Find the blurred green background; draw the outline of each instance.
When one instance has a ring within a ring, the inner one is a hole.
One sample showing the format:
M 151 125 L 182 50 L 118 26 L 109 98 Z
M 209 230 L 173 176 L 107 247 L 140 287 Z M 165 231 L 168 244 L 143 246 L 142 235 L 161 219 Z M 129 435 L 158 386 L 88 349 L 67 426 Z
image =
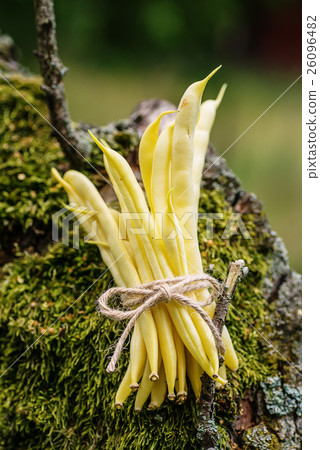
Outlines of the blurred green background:
M 67 95 L 73 120 L 100 125 L 127 116 L 142 98 L 161 97 L 177 103 L 186 87 L 192 82 L 203 77 L 220 63 L 223 67 L 208 85 L 204 98 L 214 98 L 223 82 L 229 85 L 215 123 L 212 140 L 219 154 L 224 152 L 301 74 L 301 4 L 295 0 L 264 0 L 260 2 L 233 0 L 226 2 L 219 0 L 166 0 L 162 1 L 142 0 L 117 2 L 109 0 L 77 0 L 71 1 L 55 0 L 59 49 L 65 65 L 71 69 L 66 78 Z M 301 272 L 301 79 L 225 154 L 229 165 L 242 181 L 244 188 L 257 194 L 262 201 L 272 226 L 283 239 L 288 249 L 291 266 Z M 20 49 L 22 63 L 38 73 L 38 63 L 32 52 L 37 47 L 32 3 L 24 0 L 12 0 L 2 5 L 0 30 L 11 35 Z

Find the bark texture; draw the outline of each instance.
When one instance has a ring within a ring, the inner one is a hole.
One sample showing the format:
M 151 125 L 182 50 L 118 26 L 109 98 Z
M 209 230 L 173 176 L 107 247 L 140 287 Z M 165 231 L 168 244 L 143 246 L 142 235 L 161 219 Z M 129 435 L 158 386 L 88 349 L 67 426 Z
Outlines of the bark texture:
M 91 146 L 86 136 L 80 131 L 76 131 L 72 124 L 66 100 L 63 79 L 67 71 L 60 58 L 59 59 L 56 32 L 56 26 L 53 3 L 53 0 L 34 0 L 34 3 L 38 45 L 35 53 L 39 59 L 40 67 L 40 72 L 43 78 L 44 83 L 42 87 L 46 94 L 51 123 L 57 138 L 68 159 L 74 167 L 79 167 L 83 166 L 83 158 L 89 156 Z
M 199 415 L 197 433 L 200 446 L 205 450 L 214 449 L 219 449 L 219 443 L 220 439 L 217 428 L 215 424 L 214 412 L 215 392 L 215 381 L 205 373 L 201 376 L 202 386 L 199 404 Z M 218 330 L 221 336 L 223 327 L 225 323 L 229 307 L 230 302 L 235 291 L 237 285 L 241 280 L 245 273 L 247 273 L 247 269 L 243 260 L 230 263 L 227 278 L 222 282 L 221 291 L 219 294 L 215 311 L 212 321 Z M 220 355 L 220 360 L 222 365 L 224 355 Z

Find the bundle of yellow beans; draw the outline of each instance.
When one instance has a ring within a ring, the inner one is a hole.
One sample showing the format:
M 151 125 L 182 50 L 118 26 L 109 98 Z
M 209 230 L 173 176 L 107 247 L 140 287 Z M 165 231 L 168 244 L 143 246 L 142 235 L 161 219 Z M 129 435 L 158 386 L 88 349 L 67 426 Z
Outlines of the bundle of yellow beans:
M 190 274 L 202 274 L 203 270 L 197 236 L 197 214 L 200 191 L 200 182 L 212 125 L 226 86 L 223 86 L 216 100 L 201 101 L 204 88 L 217 69 L 204 79 L 191 85 L 181 99 L 175 119 L 165 127 L 159 136 L 159 128 L 161 117 L 176 111 L 165 112 L 149 125 L 142 137 L 139 148 L 139 162 L 146 198 L 127 161 L 120 155 L 91 135 L 104 154 L 104 165 L 119 201 L 121 213 L 108 207 L 93 184 L 85 175 L 73 170 L 66 172 L 63 179 L 54 168 L 53 174 L 66 190 L 70 202 L 97 212 L 82 225 L 89 233 L 93 220 L 97 221 L 96 244 L 117 285 L 124 287 L 132 287 L 155 280 Z M 115 406 L 120 409 L 131 392 L 136 390 L 135 410 L 140 411 L 150 396 L 149 409 L 159 408 L 166 396 L 180 404 L 187 398 L 187 376 L 197 399 L 201 393 L 201 376 L 204 371 L 222 385 L 226 383 L 226 365 L 232 370 L 237 370 L 238 362 L 228 331 L 224 326 L 222 337 L 226 349 L 224 365 L 219 368 L 219 359 L 213 335 L 208 326 L 198 313 L 175 302 L 159 304 L 142 314 L 135 324 L 130 345 L 130 362 L 116 395 Z M 194 301 L 205 302 L 210 294 L 206 288 L 188 294 Z M 213 317 L 215 303 L 205 307 L 206 312 Z M 121 236 L 121 230 L 125 230 L 125 236 Z

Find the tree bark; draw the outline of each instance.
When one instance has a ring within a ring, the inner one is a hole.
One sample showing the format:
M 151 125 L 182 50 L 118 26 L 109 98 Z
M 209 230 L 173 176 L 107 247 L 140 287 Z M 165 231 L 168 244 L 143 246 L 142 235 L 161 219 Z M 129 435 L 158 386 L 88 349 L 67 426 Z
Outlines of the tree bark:
M 214 417 L 215 380 L 205 373 L 201 376 L 202 386 L 200 398 L 198 429 L 197 434 L 198 439 L 202 448 L 206 450 L 220 448 L 219 443 L 220 440 Z M 229 307 L 230 302 L 235 291 L 237 285 L 241 279 L 247 272 L 245 269 L 243 259 L 229 264 L 229 269 L 227 277 L 223 282 L 221 286 L 221 290 L 218 296 L 217 303 L 212 321 L 218 330 L 221 336 L 223 327 L 225 322 Z M 223 361 L 223 355 L 220 355 L 220 365 Z
M 35 52 L 39 60 L 40 66 L 40 70 L 44 83 L 42 87 L 46 94 L 52 127 L 68 160 L 71 162 L 74 167 L 80 168 L 83 164 L 84 158 L 88 157 L 90 152 L 90 146 L 89 141 L 82 137 L 80 133 L 75 130 L 72 124 L 66 100 L 63 79 L 67 71 L 58 55 L 58 50 L 56 34 L 56 26 L 53 2 L 52 0 L 34 0 L 35 16 L 36 22 L 38 47 Z

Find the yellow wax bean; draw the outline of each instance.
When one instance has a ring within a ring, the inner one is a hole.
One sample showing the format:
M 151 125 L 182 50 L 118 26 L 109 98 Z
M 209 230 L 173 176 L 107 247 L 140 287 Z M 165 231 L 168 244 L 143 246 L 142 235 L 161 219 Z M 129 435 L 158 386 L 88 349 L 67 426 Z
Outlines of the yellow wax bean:
M 106 236 L 106 240 L 115 259 L 121 250 L 123 252 L 118 256 L 120 272 L 126 286 L 135 286 L 141 284 L 139 276 L 135 270 L 133 265 L 126 253 L 123 243 L 118 237 L 118 233 L 116 224 L 107 206 L 91 182 L 85 176 L 78 172 L 74 171 L 70 171 L 65 174 L 64 180 L 71 185 L 79 195 L 87 199 L 88 204 L 97 212 L 100 227 L 104 232 Z M 152 371 L 150 376 L 154 379 L 158 379 L 158 342 L 157 331 L 151 311 L 147 311 L 140 316 L 139 321 L 144 340 L 147 344 L 147 351 Z M 110 262 L 110 266 L 112 269 L 112 263 Z
M 155 147 L 153 161 L 151 183 L 151 198 L 149 202 L 154 215 L 157 228 L 161 236 L 167 251 L 167 256 L 166 260 L 174 275 L 177 275 L 178 267 L 181 263 L 180 258 L 180 252 L 176 243 L 176 239 L 170 236 L 171 232 L 175 233 L 174 226 L 171 219 L 173 215 L 168 209 L 167 202 L 171 200 L 168 199 L 170 188 L 170 174 L 171 154 L 172 138 L 174 122 L 170 122 L 165 128 L 160 135 Z
M 135 412 L 140 412 L 142 409 L 150 394 L 152 389 L 155 384 L 159 383 L 159 380 L 155 383 L 150 380 L 149 378 L 150 370 L 150 366 L 148 361 L 147 360 L 144 370 L 142 380 L 141 380 L 139 389 L 138 389 L 135 401 L 135 405 L 134 406 Z
M 139 318 L 138 322 L 141 330 L 144 341 L 145 346 L 147 353 L 150 366 L 150 371 L 149 376 L 152 382 L 158 380 L 158 369 L 159 367 L 158 362 L 159 354 L 158 347 L 159 345 L 158 340 L 158 336 L 156 326 L 152 312 L 149 310 L 143 313 Z
M 103 145 L 92 135 L 95 141 L 103 151 L 107 160 L 106 168 L 112 181 L 117 187 L 117 193 L 121 207 L 129 212 L 148 214 L 148 209 L 143 194 L 129 165 L 123 157 L 109 148 Z M 183 341 L 188 343 L 187 346 L 192 353 L 199 361 L 207 372 L 212 375 L 212 368 L 204 353 L 201 341 L 195 328 L 186 310 L 173 304 L 168 304 L 167 308 L 179 332 Z M 165 259 L 161 251 L 155 252 L 153 246 L 157 245 L 156 239 L 151 242 L 147 233 L 148 229 L 144 228 L 146 234 L 139 235 L 145 249 L 155 279 L 160 279 L 164 276 L 173 276 L 172 272 Z M 146 221 L 142 219 L 142 227 L 146 227 Z M 147 277 L 142 282 L 150 281 Z M 148 218 L 151 220 L 150 214 Z
M 226 351 L 224 356 L 227 367 L 233 371 L 237 370 L 239 365 L 239 361 L 234 349 L 229 333 L 226 326 L 224 326 L 222 332 L 222 339 L 225 346 Z
M 190 308 L 189 313 L 199 335 L 201 339 L 204 349 L 211 364 L 212 365 L 214 374 L 218 374 L 219 364 L 219 359 L 213 335 L 209 327 L 205 321 L 204 321 L 200 315 Z
M 218 374 L 221 379 L 226 380 L 227 378 L 226 367 L 224 362 L 219 369 L 219 370 Z M 216 386 L 218 389 L 224 387 L 225 383 L 224 384 L 217 381 L 216 384 Z
M 239 361 L 233 346 L 232 341 L 227 328 L 225 325 L 223 328 L 221 337 L 225 347 L 226 352 L 224 356 L 226 365 L 230 370 L 235 371 L 237 370 L 239 365 Z M 215 301 L 211 304 L 204 308 L 205 310 L 211 318 L 213 317 L 215 309 Z
M 119 265 L 121 260 L 121 267 L 124 269 L 120 272 L 125 281 L 127 286 L 135 286 L 139 280 L 138 274 L 137 274 L 123 244 L 118 237 L 116 224 L 107 206 L 90 180 L 84 175 L 79 172 L 70 169 L 64 176 L 64 180 L 73 186 L 82 198 L 86 198 L 91 208 L 97 211 L 96 217 L 102 230 L 106 237 L 106 240 L 109 246 L 115 260 L 119 260 Z
M 121 208 L 122 211 L 119 219 L 120 229 L 119 234 L 122 240 L 127 237 L 132 250 L 136 263 L 137 270 L 143 283 L 147 277 L 147 279 L 152 279 L 152 271 L 149 264 L 148 259 L 140 238 L 134 231 L 134 224 L 129 218 L 127 213 L 128 207 L 124 199 L 125 198 L 120 192 L 120 187 L 117 183 L 110 168 L 109 164 L 106 157 L 104 155 L 104 163 L 112 184 L 116 190 Z M 128 199 L 129 197 L 126 190 L 122 189 L 122 192 Z M 132 208 L 132 204 L 130 207 Z
M 75 171 L 68 171 L 65 176 L 67 182 L 71 177 L 73 186 L 77 182 L 77 190 L 79 193 L 87 196 L 93 208 L 98 211 L 98 218 L 103 225 L 103 229 L 106 230 L 107 240 L 111 249 L 116 248 L 113 252 L 115 259 L 117 256 L 116 252 L 120 252 L 117 246 L 118 242 L 123 255 L 126 256 L 125 249 L 121 240 L 117 239 L 117 231 L 114 220 L 108 209 L 107 205 L 103 201 L 101 197 L 90 195 L 93 184 L 85 177 L 85 176 Z M 147 311 L 139 317 L 139 322 L 144 339 L 144 340 L 148 342 L 147 347 L 148 357 L 150 362 L 150 366 L 152 371 L 151 376 L 155 379 L 159 376 L 157 375 L 158 367 L 158 340 L 156 328 L 151 311 Z M 140 279 L 131 262 L 124 257 L 121 260 L 122 275 L 125 280 L 127 286 L 135 286 L 141 283 Z
M 185 349 L 182 341 L 178 333 L 173 326 L 173 331 L 175 343 L 177 354 L 177 392 L 177 397 L 185 400 L 187 396 L 186 370 L 186 362 Z
M 195 83 L 188 87 L 180 102 L 175 122 L 172 141 L 172 163 L 171 170 L 173 193 L 173 204 L 176 214 L 181 218 L 185 212 L 194 212 L 194 197 L 192 185 L 193 143 L 195 127 L 198 118 L 201 99 L 204 89 L 208 81 L 220 67 L 218 67 L 204 79 Z M 196 226 L 190 227 L 191 236 L 196 237 Z
M 134 327 L 134 330 L 131 338 L 130 347 L 130 357 L 131 377 L 131 381 L 130 388 L 134 390 L 139 389 L 139 381 L 143 373 L 144 368 L 146 364 L 147 355 L 146 353 L 146 349 L 141 330 L 138 321 L 137 321 Z
M 199 400 L 200 395 L 201 391 L 201 377 L 203 373 L 203 369 L 200 366 L 188 351 L 186 351 L 186 358 L 187 374 L 191 384 L 196 400 Z
M 170 177 L 171 151 L 174 122 L 167 125 L 160 135 L 155 148 L 153 160 L 151 183 L 151 208 L 154 213 L 162 213 L 166 210 L 167 202 L 167 196 L 170 189 Z
M 125 286 L 125 283 L 122 277 L 120 272 L 119 267 L 113 256 L 111 252 L 100 224 L 98 224 L 97 231 L 97 237 L 99 240 L 98 246 L 101 256 L 103 260 L 110 270 L 115 281 L 119 286 Z M 89 207 L 88 203 L 87 203 L 85 198 L 80 197 L 79 193 L 75 190 L 73 186 L 64 180 L 55 169 L 52 169 L 52 173 L 59 183 L 63 186 L 67 193 L 70 202 L 75 203 L 79 207 L 84 206 Z M 88 234 L 90 233 L 93 228 L 93 224 L 95 220 L 94 216 L 82 223 L 82 226 Z
M 163 364 L 162 364 L 159 371 L 159 380 L 152 386 L 151 395 L 151 401 L 148 407 L 149 410 L 153 410 L 158 408 L 161 406 L 165 399 L 167 392 L 167 386 Z
M 175 387 L 176 392 L 178 392 L 176 399 L 176 404 L 178 405 L 182 405 L 187 399 L 188 394 L 187 385 L 186 374 L 184 383 L 185 385 L 185 390 L 183 391 L 179 391 L 179 384 L 178 380 L 176 380 Z
M 185 340 L 187 340 L 190 350 L 195 354 L 199 353 L 200 361 L 204 362 L 204 367 L 210 372 L 212 370 L 209 365 L 203 352 L 201 342 L 197 334 L 195 329 L 191 327 L 192 323 L 193 322 L 189 321 L 189 328 L 186 329 L 192 331 L 191 338 L 186 339 L 188 332 L 184 330 L 183 333 L 185 335 Z M 135 205 L 131 200 L 130 194 L 122 183 L 121 188 L 118 179 L 118 174 L 113 171 L 112 176 L 120 190 L 121 194 L 125 196 L 126 207 L 131 207 L 129 208 L 134 209 Z M 174 315 L 175 319 L 180 321 L 180 327 L 183 328 L 183 321 L 181 321 L 181 317 L 184 318 L 184 322 L 188 322 L 188 315 L 186 311 L 179 307 L 179 311 L 176 311 L 177 307 L 173 304 L 167 306 L 171 316 L 172 312 L 178 313 Z M 163 277 L 158 265 L 157 272 L 153 272 L 157 278 Z M 174 362 L 174 358 L 173 354 L 175 350 L 174 346 L 173 346 L 166 349 L 171 351 L 171 358 Z M 148 276 L 144 276 L 141 272 L 142 281 L 145 282 L 149 281 Z M 154 259 L 150 261 L 151 262 L 153 270 L 157 263 Z M 157 321 L 157 308 L 156 307 L 153 313 Z M 167 368 L 166 361 L 164 361 L 165 366 L 166 370 L 171 371 L 171 369 Z M 167 334 L 166 339 L 171 339 Z M 119 197 L 120 202 L 124 201 Z M 152 251 L 149 246 L 148 250 Z M 173 382 L 172 390 L 174 385 L 174 380 Z M 142 242 L 145 243 L 145 240 Z M 164 333 L 164 330 L 161 331 Z M 164 336 L 161 337 L 164 339 Z M 168 331 L 166 328 L 166 332 Z M 178 324 L 179 327 L 179 321 Z
M 177 276 L 188 273 L 186 261 L 184 243 L 182 235 L 180 229 L 179 223 L 175 214 L 173 208 L 171 200 L 170 191 L 167 196 L 167 207 L 165 212 L 162 217 L 163 223 L 163 240 L 174 275 Z
M 148 259 L 155 278 L 157 279 L 161 278 L 161 270 L 159 264 L 158 258 L 164 260 L 164 256 L 161 251 L 155 252 L 153 246 L 154 244 L 160 251 L 161 243 L 153 238 L 153 245 L 148 235 L 149 231 L 154 229 L 154 225 L 153 220 L 150 214 L 142 191 L 127 161 L 120 155 L 108 147 L 102 144 L 90 133 L 93 138 L 104 154 L 107 160 L 106 168 L 118 187 L 116 193 L 118 197 L 122 210 L 127 213 L 132 213 L 133 218 L 137 217 L 141 219 L 141 224 L 144 231 L 139 236 L 146 250 L 146 255 Z
M 171 400 L 175 398 L 174 388 L 177 375 L 177 354 L 173 332 L 173 327 L 171 322 L 170 317 L 166 308 L 163 304 L 159 304 L 156 308 L 153 309 L 153 313 L 158 331 L 158 334 L 162 360 L 165 372 L 168 389 L 168 398 Z
M 129 240 L 124 238 L 121 234 L 121 230 L 125 229 L 123 222 L 123 217 L 121 213 L 115 209 L 109 208 L 110 211 L 118 227 L 118 231 L 120 239 L 122 240 L 125 247 L 133 263 L 135 268 L 138 273 L 138 267 L 136 259 L 134 253 L 130 244 Z
M 189 273 L 202 273 L 202 262 L 198 246 L 197 229 L 197 210 L 195 206 L 195 200 L 193 186 L 192 170 L 194 146 L 194 133 L 199 113 L 200 104 L 203 91 L 208 81 L 220 67 L 218 67 L 203 80 L 192 84 L 185 92 L 179 104 L 179 110 L 175 122 L 172 141 L 172 155 L 171 174 L 173 191 L 172 194 L 174 210 L 178 217 L 179 221 L 183 220 L 185 214 L 191 214 L 191 218 L 185 223 L 182 230 L 185 240 L 186 255 L 188 263 Z
M 174 304 L 168 302 L 167 307 L 172 320 L 180 337 L 186 347 L 192 355 L 199 363 L 208 374 L 211 377 L 214 373 L 213 369 L 204 352 L 201 340 L 193 323 L 188 313 L 185 309 L 181 308 L 176 308 Z
M 194 140 L 194 152 L 192 169 L 192 173 L 195 205 L 197 210 L 200 193 L 200 186 L 203 169 L 211 131 L 215 118 L 217 110 L 221 102 L 228 84 L 224 84 L 221 89 L 216 99 L 217 100 L 207 100 L 201 104 L 199 118 L 195 129 Z
M 154 153 L 158 138 L 160 122 L 161 118 L 167 114 L 174 113 L 177 111 L 165 111 L 158 116 L 146 129 L 141 139 L 139 147 L 139 160 L 140 170 L 144 186 L 149 204 L 151 208 L 151 186 L 153 161 Z
M 131 373 L 130 368 L 130 363 L 116 393 L 115 403 L 115 407 L 118 409 L 122 408 L 123 404 L 132 391 L 130 388 Z

